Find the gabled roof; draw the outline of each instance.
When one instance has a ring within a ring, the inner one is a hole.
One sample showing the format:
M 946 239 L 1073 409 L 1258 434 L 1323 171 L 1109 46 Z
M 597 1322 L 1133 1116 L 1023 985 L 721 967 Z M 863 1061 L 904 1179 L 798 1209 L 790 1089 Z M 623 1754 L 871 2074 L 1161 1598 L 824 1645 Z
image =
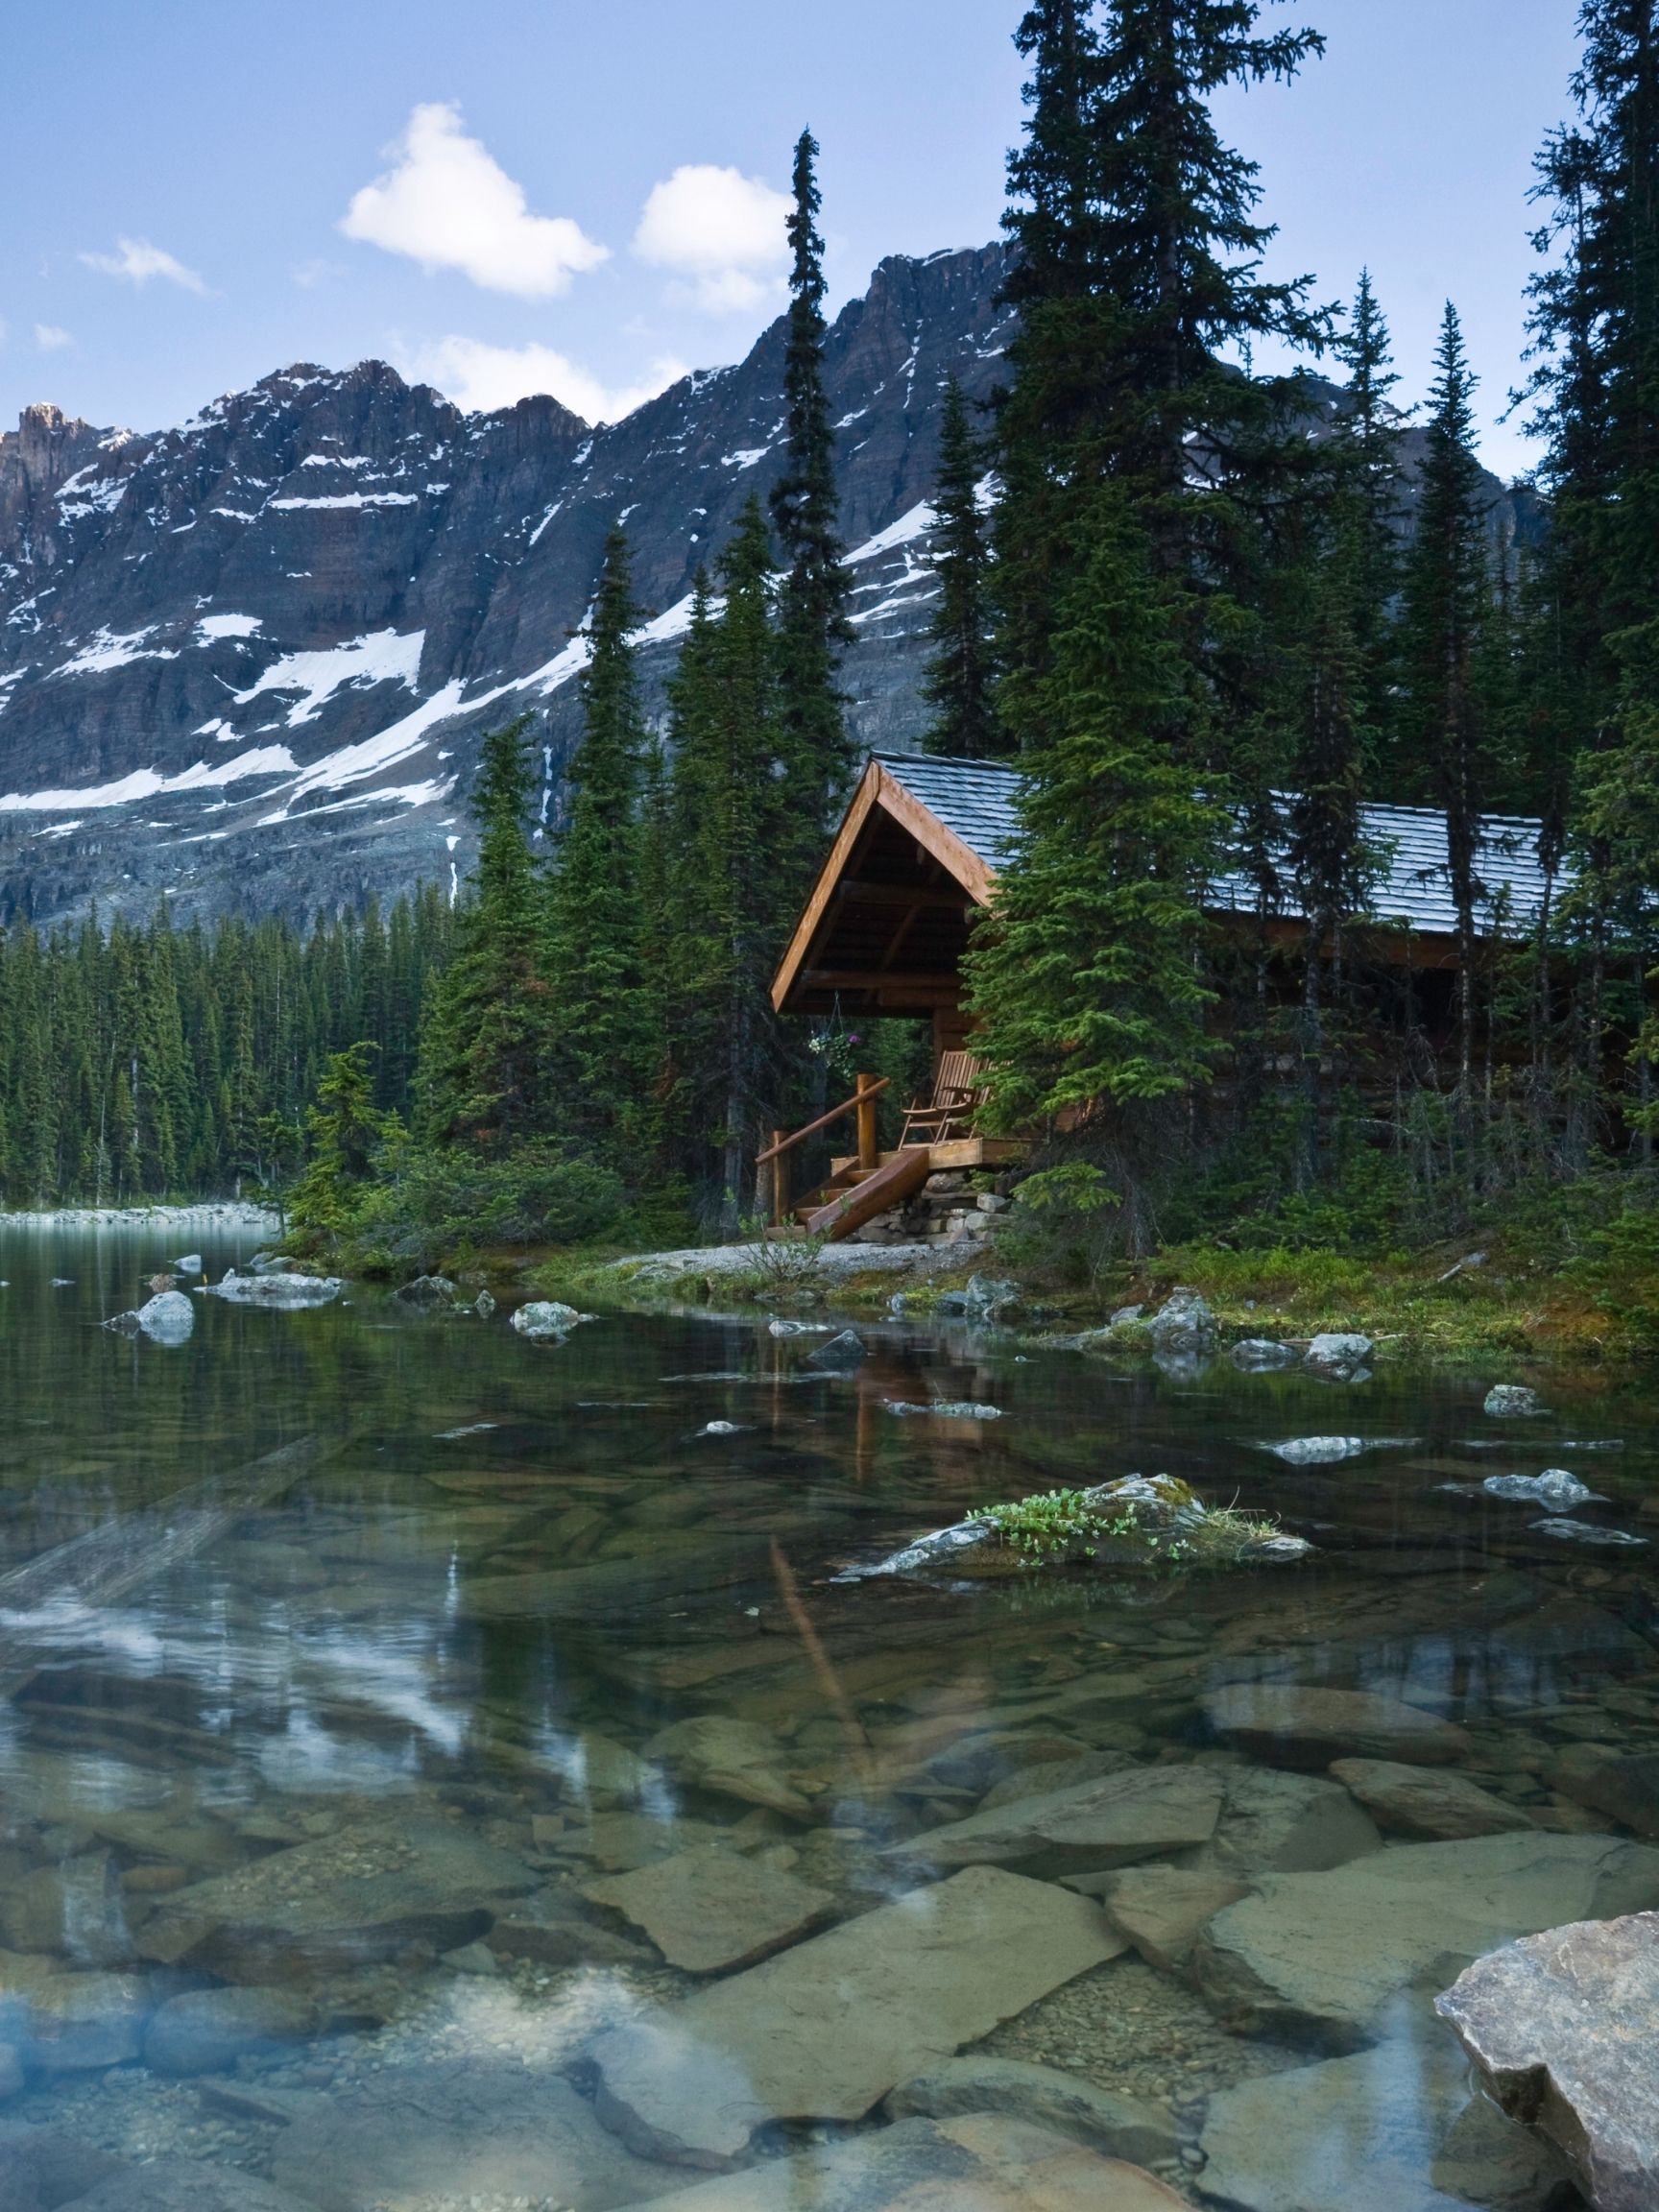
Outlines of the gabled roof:
M 1360 809 L 1364 834 L 1374 863 L 1367 915 L 1375 924 L 1432 934 L 1455 935 L 1456 921 L 1449 878 L 1445 816 L 1431 808 L 1372 804 Z M 895 754 L 871 756 L 888 786 L 897 785 L 978 859 L 991 878 L 1006 863 L 1019 832 L 1015 803 L 1020 781 L 1018 771 L 1004 764 Z M 1538 918 L 1548 888 L 1536 853 L 1540 823 L 1526 817 L 1487 816 L 1477 870 L 1487 894 L 1480 903 L 1486 920 L 1506 931 L 1524 929 Z M 1215 910 L 1255 911 L 1256 888 L 1241 873 L 1218 878 L 1206 903 Z M 1293 887 L 1287 881 L 1282 913 L 1297 915 Z

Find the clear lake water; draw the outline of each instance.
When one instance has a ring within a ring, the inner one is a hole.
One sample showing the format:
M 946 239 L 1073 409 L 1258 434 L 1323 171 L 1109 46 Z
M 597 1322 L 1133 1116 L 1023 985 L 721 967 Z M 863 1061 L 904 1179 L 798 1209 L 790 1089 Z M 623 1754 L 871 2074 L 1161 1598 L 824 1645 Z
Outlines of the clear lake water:
M 1145 2107 L 1150 2133 L 1122 2139 L 1187 2203 L 1329 2212 L 1574 2204 L 1569 2184 L 1479 2099 L 1431 2000 L 1465 1960 L 1413 1951 L 1418 1925 L 1376 1870 L 1428 1866 L 1425 1916 L 1511 1910 L 1479 1854 L 1625 1844 L 1607 1910 L 1659 1905 L 1642 1833 L 1588 1806 L 1574 1778 L 1602 1755 L 1659 1750 L 1659 1610 L 1648 1546 L 1609 1547 L 1535 1529 L 1548 1511 L 1482 1493 L 1483 1477 L 1567 1467 L 1602 1496 L 1576 1522 L 1659 1540 L 1659 1396 L 1631 1377 L 1530 1375 L 1551 1410 L 1525 1422 L 1484 1415 L 1485 1375 L 1379 1374 L 1356 1387 L 1289 1376 L 1122 1369 L 957 1322 L 854 1321 L 867 1357 L 848 1373 L 812 1367 L 823 1335 L 771 1335 L 765 1312 L 601 1315 L 550 1344 L 469 1314 L 414 1312 L 366 1286 L 315 1311 L 258 1310 L 197 1295 L 194 1332 L 177 1347 L 102 1330 L 180 1249 L 151 1230 L 0 1232 L 0 2203 L 18 2123 L 132 2162 L 181 2158 L 262 2180 L 316 2212 L 599 2211 L 718 2185 L 616 2117 L 595 2047 L 643 2019 L 699 2021 L 717 1987 L 755 1974 L 749 2032 L 763 2035 L 781 1960 L 812 1961 L 826 1934 L 986 1863 L 1094 1920 L 1104 1955 L 1030 1990 L 961 1989 L 965 2058 L 1036 2064 Z M 1270 1511 L 1318 1548 L 1301 1566 L 1214 1573 L 1070 1572 L 965 1588 L 831 1577 L 993 1501 L 1139 1472 L 1181 1475 L 1207 1500 Z M 1217 1723 L 1217 1692 L 1360 1692 L 1444 1729 L 1421 1773 L 1470 1783 L 1495 1804 L 1483 1836 L 1404 1816 L 1332 1781 L 1311 1722 L 1272 1746 Z M 1144 1769 L 1182 1772 L 1174 1829 L 1087 1864 L 1088 1842 L 930 1862 L 926 1838 L 1022 1795 Z M 1168 1969 L 1109 1929 L 1093 1895 L 1151 1865 L 1270 1894 L 1280 1914 Z M 793 2111 L 758 2128 L 744 2158 L 796 2160 L 801 2182 L 765 2202 L 834 2207 L 809 2162 L 882 2124 Z M 1269 2002 L 1261 1958 L 1309 1926 L 1297 1898 L 1353 1912 L 1356 1997 L 1341 1948 L 1305 1951 Z M 872 1963 L 823 1993 L 826 2077 L 886 2000 Z M 1373 1442 L 1341 1464 L 1291 1468 L 1263 1445 L 1334 1432 Z M 994 1404 L 996 1421 L 893 1415 L 926 1401 Z M 86 1550 L 58 1551 L 101 1529 L 107 1583 L 84 1592 Z M 203 1249 L 213 1279 L 257 1241 L 220 1236 Z M 682 1862 L 683 1890 L 637 1880 Z

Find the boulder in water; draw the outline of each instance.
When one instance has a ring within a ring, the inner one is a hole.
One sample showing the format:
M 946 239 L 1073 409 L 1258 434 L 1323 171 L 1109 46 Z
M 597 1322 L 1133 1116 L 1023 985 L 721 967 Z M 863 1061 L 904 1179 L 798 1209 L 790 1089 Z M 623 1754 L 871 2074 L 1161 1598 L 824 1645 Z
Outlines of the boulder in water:
M 1001 1408 L 978 1402 L 958 1402 L 941 1401 L 923 1403 L 884 1401 L 884 1408 L 891 1413 L 902 1417 L 928 1416 L 944 1418 L 988 1420 L 1001 1417 Z
M 1483 1410 L 1488 1416 L 1503 1418 L 1531 1417 L 1539 1415 L 1545 1410 L 1535 1391 L 1527 1385 L 1493 1385 L 1483 1403 Z
M 1327 1381 L 1345 1382 L 1359 1381 L 1366 1374 L 1365 1363 L 1373 1350 L 1372 1340 L 1360 1334 L 1325 1333 L 1314 1335 L 1304 1357 L 1304 1365 L 1308 1372 Z
M 540 1300 L 521 1305 L 512 1315 L 511 1324 L 515 1331 L 534 1340 L 561 1339 L 585 1316 L 564 1302 Z
M 332 1301 L 345 1286 L 343 1278 L 324 1278 L 290 1272 L 242 1276 L 230 1268 L 219 1284 L 206 1286 L 206 1293 L 231 1303 L 280 1309 L 296 1309 L 325 1305 Z
M 1560 1511 L 1587 1503 L 1605 1503 L 1568 1470 L 1551 1468 L 1534 1477 L 1513 1475 L 1486 1478 L 1480 1487 L 1486 1494 L 1505 1500 L 1542 1504 Z
M 455 1295 L 455 1284 L 449 1279 L 438 1274 L 423 1274 L 399 1286 L 392 1295 L 398 1302 L 417 1307 L 429 1308 L 452 1305 Z
M 195 1319 L 195 1310 L 188 1297 L 180 1291 L 168 1289 L 154 1296 L 138 1309 L 136 1316 L 138 1327 L 156 1342 L 170 1345 L 180 1345 L 192 1334 Z
M 1230 1355 L 1233 1363 L 1239 1371 L 1248 1373 L 1279 1371 L 1296 1363 L 1297 1355 L 1293 1347 L 1269 1339 L 1245 1339 L 1234 1345 Z
M 808 1365 L 834 1371 L 850 1373 L 861 1365 L 866 1356 L 866 1348 L 855 1333 L 849 1330 L 834 1335 L 808 1356 Z
M 199 1274 L 204 1272 L 203 1256 L 197 1252 L 180 1258 L 173 1263 L 176 1271 L 180 1274 Z
M 967 1317 L 984 1321 L 993 1321 L 1003 1311 L 1021 1303 L 1021 1290 L 1014 1281 L 976 1274 L 970 1278 L 964 1291 Z
M 1214 1351 L 1217 1332 L 1214 1310 L 1198 1291 L 1190 1287 L 1176 1287 L 1147 1325 L 1155 1352 L 1166 1356 L 1202 1358 Z

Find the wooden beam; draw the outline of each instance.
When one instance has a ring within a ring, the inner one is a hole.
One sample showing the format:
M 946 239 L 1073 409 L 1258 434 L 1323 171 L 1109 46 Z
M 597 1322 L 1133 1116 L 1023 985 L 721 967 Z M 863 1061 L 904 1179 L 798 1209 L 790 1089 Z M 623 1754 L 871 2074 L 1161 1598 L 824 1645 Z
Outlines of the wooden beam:
M 907 887 L 901 884 L 874 883 L 848 878 L 837 884 L 835 899 L 851 903 L 883 906 L 914 906 L 928 910 L 957 910 L 966 913 L 974 904 L 961 888 Z
M 805 969 L 798 979 L 805 985 L 830 989 L 867 989 L 879 992 L 900 988 L 928 991 L 961 991 L 960 975 L 952 973 L 919 973 L 875 969 L 856 970 Z
M 781 1012 L 797 982 L 823 918 L 867 820 L 877 805 L 883 777 L 879 763 L 873 759 L 856 788 L 842 824 L 774 978 L 770 994 L 775 1010 Z
M 931 1171 L 929 1148 L 925 1145 L 903 1149 L 871 1174 L 811 1214 L 805 1224 L 807 1232 L 834 1242 L 922 1188 Z

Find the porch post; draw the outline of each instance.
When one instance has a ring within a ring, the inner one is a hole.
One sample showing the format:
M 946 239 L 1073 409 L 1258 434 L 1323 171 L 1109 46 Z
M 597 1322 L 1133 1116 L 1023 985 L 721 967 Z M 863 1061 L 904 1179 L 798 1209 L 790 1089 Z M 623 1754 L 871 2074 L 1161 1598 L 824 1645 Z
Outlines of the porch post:
M 871 1089 L 879 1080 L 875 1075 L 861 1072 L 855 1076 L 858 1164 L 861 1168 L 872 1169 L 879 1165 L 878 1115 L 878 1100 Z
M 786 1152 L 779 1152 L 771 1162 L 772 1226 L 782 1227 L 787 1219 L 790 1196 L 790 1155 Z M 773 1146 L 784 1143 L 787 1132 L 775 1128 L 770 1134 Z

